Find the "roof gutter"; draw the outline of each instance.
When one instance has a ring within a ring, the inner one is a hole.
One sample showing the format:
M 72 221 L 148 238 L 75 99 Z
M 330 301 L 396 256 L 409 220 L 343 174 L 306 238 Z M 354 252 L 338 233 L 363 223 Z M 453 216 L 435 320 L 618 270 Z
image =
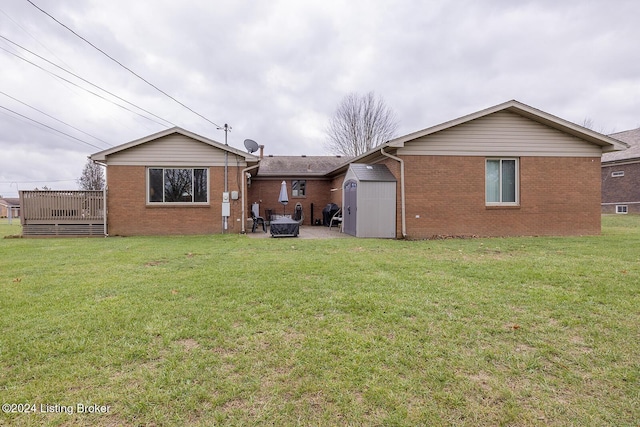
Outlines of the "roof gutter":
M 261 165 L 257 164 L 256 165 L 243 169 L 241 173 L 243 185 L 241 199 L 242 206 L 241 209 L 241 213 L 242 217 L 241 222 L 241 233 L 244 234 L 246 233 L 246 227 L 245 229 L 246 224 L 245 203 L 245 196 L 246 192 L 247 184 L 246 174 L 251 170 L 258 168 Z
M 400 180 L 401 190 L 401 213 L 402 233 L 402 237 L 406 238 L 407 235 L 406 230 L 406 224 L 405 201 L 405 176 L 404 161 L 398 157 L 392 155 L 384 151 L 384 147 L 381 147 L 380 151 L 382 155 L 392 159 L 398 161 L 400 165 L 400 172 L 401 176 Z

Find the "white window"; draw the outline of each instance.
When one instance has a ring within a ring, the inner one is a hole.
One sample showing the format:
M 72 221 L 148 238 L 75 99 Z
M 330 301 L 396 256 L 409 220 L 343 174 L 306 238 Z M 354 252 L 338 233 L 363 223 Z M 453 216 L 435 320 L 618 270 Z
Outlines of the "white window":
M 206 168 L 148 168 L 148 191 L 147 200 L 149 204 L 160 203 L 208 203 L 209 184 Z
M 626 205 L 616 205 L 616 213 L 619 214 L 627 214 L 628 212 L 628 206 Z
M 614 177 L 623 177 L 624 175 L 624 171 L 615 171 L 611 173 L 611 176 Z
M 495 158 L 486 160 L 486 205 L 496 205 L 517 206 L 519 202 L 519 181 L 518 158 Z

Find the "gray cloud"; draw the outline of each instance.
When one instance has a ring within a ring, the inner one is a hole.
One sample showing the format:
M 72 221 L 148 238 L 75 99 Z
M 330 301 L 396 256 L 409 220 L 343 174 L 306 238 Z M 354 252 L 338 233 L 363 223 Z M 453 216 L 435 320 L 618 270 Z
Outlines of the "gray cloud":
M 232 1 L 56 1 L 34 0 L 37 4 L 118 60 L 215 123 L 233 126 L 228 142 L 239 149 L 246 137 L 262 143 L 270 154 L 324 154 L 324 126 L 343 96 L 350 92 L 376 91 L 398 115 L 401 134 L 412 132 L 513 98 L 576 123 L 591 118 L 597 130 L 610 133 L 640 126 L 640 62 L 635 60 L 640 28 L 636 23 L 640 5 L 634 1 L 589 2 L 579 1 L 464 1 L 458 2 L 397 0 L 374 5 L 366 1 L 282 1 L 264 2 Z M 221 142 L 225 135 L 213 125 L 176 104 L 130 74 L 22 0 L 9 0 L 0 4 L 0 34 L 169 121 Z M 0 50 L 0 90 L 116 146 L 165 128 L 160 125 L 103 101 Z M 8 196 L 33 187 L 73 188 L 88 155 L 99 150 L 39 126 L 0 109 L 0 194 Z M 103 148 L 103 143 L 68 128 L 0 94 L 0 106 L 11 109 Z M 60 73 L 36 58 L 24 56 L 48 69 Z M 24 55 L 2 40 L 0 47 Z

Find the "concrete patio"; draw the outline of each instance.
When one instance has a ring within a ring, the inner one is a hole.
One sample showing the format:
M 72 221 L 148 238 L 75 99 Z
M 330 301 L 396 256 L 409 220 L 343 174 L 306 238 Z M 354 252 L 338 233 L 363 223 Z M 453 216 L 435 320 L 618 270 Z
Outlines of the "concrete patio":
M 333 227 L 319 226 L 304 225 L 300 226 L 298 239 L 322 239 L 345 238 L 353 237 L 340 232 L 339 227 Z M 263 232 L 262 227 L 257 227 L 255 232 L 251 232 L 251 222 L 250 220 L 247 229 L 247 236 L 251 238 L 272 238 L 269 227 L 267 225 L 267 233 Z M 278 237 L 281 238 L 288 238 L 286 237 Z

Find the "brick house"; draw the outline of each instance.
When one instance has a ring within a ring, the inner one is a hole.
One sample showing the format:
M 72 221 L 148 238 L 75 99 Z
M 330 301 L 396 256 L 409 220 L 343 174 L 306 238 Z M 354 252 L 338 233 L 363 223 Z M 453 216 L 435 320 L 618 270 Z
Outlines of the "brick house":
M 603 154 L 601 168 L 602 190 L 601 210 L 603 214 L 625 214 L 629 213 L 640 214 L 640 128 L 609 135 L 612 137 L 624 142 L 630 147 L 625 150 Z
M 355 158 L 342 158 L 327 156 L 263 156 L 254 156 L 178 128 L 171 129 L 92 155 L 91 159 L 107 166 L 109 234 L 198 234 L 245 231 L 248 213 L 255 202 L 259 205 L 260 214 L 285 212 L 277 200 L 282 180 L 286 181 L 291 197 L 286 213 L 292 213 L 296 203 L 301 203 L 305 216 L 302 224 L 310 225 L 320 218 L 322 209 L 331 202 L 345 208 L 344 187 L 349 184 L 349 191 L 361 191 L 353 180 L 345 182 L 351 164 L 380 165 L 396 178 L 395 215 L 395 237 L 424 238 L 447 236 L 582 235 L 600 233 L 600 161 L 602 153 L 624 149 L 624 143 L 515 101 L 505 103 L 432 127 L 397 138 Z M 222 203 L 225 156 L 227 160 L 227 183 L 231 201 Z M 343 215 L 357 215 L 358 205 L 343 210 Z M 221 216 L 227 208 L 228 220 L 226 227 Z M 368 215 L 358 215 L 359 221 L 368 221 Z
M 0 218 L 20 218 L 20 198 L 0 198 Z

